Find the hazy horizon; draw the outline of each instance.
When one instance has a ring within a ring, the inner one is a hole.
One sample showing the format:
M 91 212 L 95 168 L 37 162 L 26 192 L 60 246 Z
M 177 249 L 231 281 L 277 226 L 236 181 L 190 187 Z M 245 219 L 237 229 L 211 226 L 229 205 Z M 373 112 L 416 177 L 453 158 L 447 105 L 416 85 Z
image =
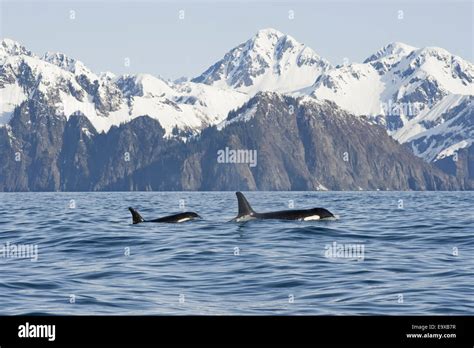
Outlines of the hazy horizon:
M 417 47 L 438 46 L 469 61 L 474 61 L 472 3 L 468 1 L 428 3 L 424 1 L 408 2 L 401 1 L 369 2 L 338 1 L 334 3 L 301 1 L 294 3 L 262 1 L 256 3 L 227 1 L 202 1 L 197 3 L 150 1 L 132 3 L 125 1 L 114 3 L 107 1 L 69 1 L 62 3 L 54 1 L 17 2 L 1 1 L 0 37 L 18 41 L 39 56 L 48 51 L 57 51 L 79 60 L 97 73 L 108 71 L 118 74 L 148 73 L 170 79 L 175 79 L 184 76 L 191 78 L 197 76 L 224 56 L 226 52 L 249 39 L 260 29 L 273 28 L 291 36 L 310 47 L 333 65 L 341 64 L 346 59 L 350 62 L 361 62 L 387 44 L 396 41 Z

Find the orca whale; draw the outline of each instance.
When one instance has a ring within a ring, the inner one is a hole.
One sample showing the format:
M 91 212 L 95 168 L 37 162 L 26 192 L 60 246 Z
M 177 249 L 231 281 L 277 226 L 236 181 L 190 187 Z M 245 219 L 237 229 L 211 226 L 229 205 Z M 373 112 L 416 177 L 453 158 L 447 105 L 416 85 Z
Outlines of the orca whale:
M 131 207 L 128 208 L 132 215 L 133 224 L 136 224 L 144 222 L 167 223 L 179 223 L 201 218 L 197 213 L 193 212 L 185 212 L 167 216 L 159 218 L 152 220 L 145 220 L 138 212 L 138 211 Z
M 258 213 L 253 210 L 244 195 L 240 192 L 236 192 L 237 197 L 238 201 L 238 216 L 231 221 L 245 221 L 253 219 L 270 219 L 293 220 L 308 221 L 334 217 L 332 213 L 327 210 L 323 208 L 317 208 L 301 210 L 291 210 L 279 211 L 263 213 Z

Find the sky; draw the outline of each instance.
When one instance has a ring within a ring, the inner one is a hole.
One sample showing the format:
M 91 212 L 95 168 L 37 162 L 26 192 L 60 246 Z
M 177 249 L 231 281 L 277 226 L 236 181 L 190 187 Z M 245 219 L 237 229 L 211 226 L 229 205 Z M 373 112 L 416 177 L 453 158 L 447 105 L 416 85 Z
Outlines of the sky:
M 417 47 L 436 46 L 445 48 L 452 53 L 470 61 L 474 62 L 474 10 L 472 0 L 356 1 L 347 0 L 329 1 L 193 1 L 161 1 L 157 0 L 131 1 L 88 0 L 78 1 L 44 1 L 0 0 L 0 38 L 9 38 L 19 42 L 39 56 L 48 51 L 60 51 L 83 62 L 96 73 L 110 71 L 116 74 L 148 73 L 168 79 L 197 76 L 221 58 L 229 50 L 252 37 L 260 29 L 271 27 L 290 35 L 313 49 L 321 56 L 335 65 L 345 62 L 360 62 L 390 42 L 399 41 Z

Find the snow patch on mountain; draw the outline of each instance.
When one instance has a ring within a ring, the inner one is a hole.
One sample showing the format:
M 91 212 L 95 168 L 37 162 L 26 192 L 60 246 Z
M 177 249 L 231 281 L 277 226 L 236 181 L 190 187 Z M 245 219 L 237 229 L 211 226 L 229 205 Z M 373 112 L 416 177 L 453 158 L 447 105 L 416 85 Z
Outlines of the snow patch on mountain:
M 314 86 L 314 91 L 310 94 L 319 99 L 326 99 L 334 102 L 343 108 L 357 115 L 378 115 L 383 113 L 381 96 L 386 85 L 381 79 L 376 69 L 368 64 L 352 64 L 350 65 L 341 67 L 330 71 L 319 77 Z
M 125 75 L 121 76 L 117 79 L 117 83 L 125 96 L 159 97 L 170 96 L 174 95 L 175 92 L 173 90 L 167 82 L 159 78 L 149 74 L 139 74 L 135 75 Z
M 28 98 L 21 87 L 17 83 L 13 83 L 5 86 L 5 87 L 0 89 L 0 125 L 8 123 L 13 113 L 15 108 Z
M 449 95 L 431 109 L 423 112 L 415 118 L 408 122 L 406 126 L 393 135 L 395 139 L 402 143 L 409 143 L 414 153 L 429 162 L 437 160 L 444 157 L 463 144 L 470 145 L 474 140 L 474 96 L 456 95 Z
M 231 124 L 239 122 L 247 122 L 251 120 L 256 114 L 257 110 L 257 105 L 253 105 L 252 107 L 245 109 L 242 113 L 235 117 L 230 119 L 231 120 L 226 120 L 222 122 L 217 125 L 217 128 L 219 131 L 223 129 Z
M 451 157 L 461 149 L 469 147 L 474 141 L 474 140 L 470 139 L 468 140 L 463 140 L 450 146 L 442 151 L 436 156 L 435 161 L 440 160 L 446 157 Z
M 374 54 L 367 58 L 363 63 L 369 63 L 374 62 L 376 66 L 378 71 L 386 71 L 399 62 L 401 58 L 407 56 L 418 48 L 399 42 L 392 42 L 382 48 Z
M 409 142 L 414 139 L 417 135 L 430 129 L 434 126 L 441 126 L 445 121 L 442 116 L 449 110 L 457 106 L 467 99 L 467 97 L 463 95 L 457 95 L 453 94 L 447 96 L 431 108 L 423 110 L 421 113 L 411 120 L 402 128 L 393 134 L 394 138 L 401 143 Z

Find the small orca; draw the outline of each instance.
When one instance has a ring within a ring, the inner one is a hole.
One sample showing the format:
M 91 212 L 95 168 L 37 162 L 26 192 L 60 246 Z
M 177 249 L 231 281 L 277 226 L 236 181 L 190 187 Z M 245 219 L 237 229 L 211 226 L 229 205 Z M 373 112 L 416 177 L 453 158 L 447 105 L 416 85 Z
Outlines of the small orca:
M 272 212 L 264 213 L 258 213 L 253 210 L 244 195 L 240 192 L 236 192 L 237 197 L 238 201 L 238 216 L 231 221 L 245 221 L 253 219 L 270 219 L 293 220 L 309 221 L 314 220 L 318 220 L 326 218 L 335 217 L 332 213 L 327 210 L 323 208 L 317 208 L 302 210 L 289 210 Z
M 152 220 L 144 220 L 142 216 L 138 212 L 138 211 L 130 207 L 128 208 L 132 215 L 133 220 L 133 224 L 136 224 L 144 222 L 168 223 L 179 223 L 201 218 L 197 213 L 193 212 L 185 212 L 167 216 L 160 218 Z

